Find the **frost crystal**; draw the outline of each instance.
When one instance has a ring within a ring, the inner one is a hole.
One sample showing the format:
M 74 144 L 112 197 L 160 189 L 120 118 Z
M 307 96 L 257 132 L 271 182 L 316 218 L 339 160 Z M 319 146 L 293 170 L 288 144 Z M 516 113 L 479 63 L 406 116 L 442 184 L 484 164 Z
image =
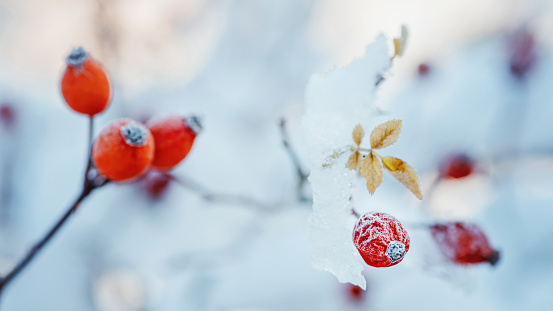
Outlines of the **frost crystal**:
M 201 120 L 199 117 L 195 116 L 189 116 L 185 118 L 186 125 L 194 131 L 194 133 L 199 134 L 202 130 L 202 125 Z
M 72 50 L 68 57 L 67 55 L 66 62 L 69 65 L 78 66 L 82 64 L 87 58 L 89 55 L 89 53 L 81 47 L 77 47 L 72 49 Z
M 394 262 L 402 258 L 405 254 L 405 245 L 402 243 L 398 241 L 393 241 L 389 243 L 389 244 L 386 251 L 386 256 L 393 262 Z
M 367 128 L 373 128 L 376 115 L 373 108 L 376 97 L 376 79 L 389 69 L 390 63 L 385 36 L 380 36 L 375 43 L 368 46 L 365 56 L 344 67 L 334 69 L 326 74 L 317 74 L 313 75 L 306 89 L 306 111 L 302 125 L 310 156 L 311 172 L 309 179 L 312 185 L 314 202 L 309 221 L 310 227 L 310 246 L 312 254 L 312 264 L 317 269 L 331 272 L 342 282 L 349 282 L 365 289 L 366 283 L 362 273 L 364 268 L 363 260 L 353 244 L 352 233 L 356 219 L 352 215 L 352 206 L 350 198 L 355 186 L 354 180 L 356 173 L 347 168 L 347 161 L 351 152 L 346 152 L 351 144 L 351 132 L 358 123 Z
M 126 143 L 132 146 L 142 146 L 146 144 L 146 139 L 148 134 L 148 130 L 142 125 L 136 122 L 132 121 L 120 127 L 121 133 Z

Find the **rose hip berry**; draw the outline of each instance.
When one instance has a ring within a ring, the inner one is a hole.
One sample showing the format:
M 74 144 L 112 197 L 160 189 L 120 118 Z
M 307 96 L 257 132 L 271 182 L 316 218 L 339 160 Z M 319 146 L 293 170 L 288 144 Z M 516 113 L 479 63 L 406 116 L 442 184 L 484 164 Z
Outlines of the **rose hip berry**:
M 110 180 L 117 181 L 127 181 L 136 178 L 146 171 L 150 166 L 152 162 L 154 154 L 154 138 L 147 128 L 143 125 L 135 121 L 128 119 L 121 119 L 112 122 L 103 130 L 95 141 L 92 148 L 92 158 L 95 165 L 99 172 Z
M 442 164 L 441 171 L 441 176 L 444 178 L 448 178 L 459 179 L 467 176 L 471 174 L 474 168 L 474 161 L 469 157 L 465 155 L 459 154 L 461 155 L 456 155 L 449 158 L 446 162 Z
M 99 63 L 90 56 L 88 52 L 81 47 L 74 48 L 66 60 L 67 65 L 61 81 L 61 89 L 63 97 L 70 108 L 77 112 L 91 116 L 99 113 L 105 110 L 109 103 L 111 96 L 111 91 L 110 82 L 105 71 Z
M 201 131 L 202 126 L 198 118 L 193 116 L 191 117 L 169 116 L 171 117 L 157 118 L 146 123 L 153 136 L 156 144 L 154 160 L 153 159 L 152 167 L 160 171 L 166 171 L 170 170 L 180 163 L 188 154 L 192 147 L 197 134 Z
M 148 196 L 150 198 L 154 200 L 159 199 L 164 195 L 168 188 L 171 178 L 167 173 L 153 171 L 149 171 L 143 178 L 143 185 L 144 189 Z
M 430 70 L 430 66 L 426 63 L 421 63 L 420 65 L 419 63 L 418 72 L 419 76 L 424 77 L 428 75 Z
M 0 120 L 1 124 L 7 128 L 9 128 L 14 124 L 15 120 L 15 112 L 13 106 L 7 103 L 1 103 L 0 106 Z
M 430 227 L 432 236 L 440 248 L 440 251 L 450 260 L 459 264 L 473 264 L 485 262 L 495 265 L 499 259 L 499 252 L 491 248 L 485 235 L 478 226 L 469 223 L 459 222 L 450 222 L 448 223 L 436 224 Z
M 389 214 L 372 212 L 374 213 L 368 213 L 360 217 L 354 228 L 353 235 L 353 240 L 354 244 L 364 260 L 369 265 L 375 267 L 389 267 L 397 264 L 402 261 L 405 255 L 409 251 L 410 240 L 409 236 L 397 219 Z

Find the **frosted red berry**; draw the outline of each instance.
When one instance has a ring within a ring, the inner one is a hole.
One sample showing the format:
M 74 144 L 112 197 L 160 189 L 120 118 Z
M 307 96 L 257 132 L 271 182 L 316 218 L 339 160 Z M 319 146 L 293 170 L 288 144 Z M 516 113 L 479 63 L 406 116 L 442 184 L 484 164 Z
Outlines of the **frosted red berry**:
M 92 116 L 105 110 L 110 102 L 111 96 L 111 88 L 109 79 L 105 71 L 100 64 L 89 55 L 90 54 L 80 47 L 74 48 L 66 60 L 67 65 L 61 81 L 61 88 L 62 94 L 68 106 L 76 112 Z
M 458 179 L 463 178 L 469 176 L 473 172 L 475 164 L 473 160 L 469 157 L 465 155 L 459 154 L 461 155 L 455 155 L 450 157 L 442 164 L 441 171 L 441 176 L 444 178 L 449 178 Z
M 152 165 L 152 167 L 160 171 L 166 171 L 170 170 L 180 163 L 189 153 L 194 143 L 195 138 L 201 130 L 201 125 L 199 119 L 193 116 L 191 117 L 171 116 L 169 117 L 157 118 L 147 123 L 147 126 L 154 137 L 156 146 L 154 159 Z
M 101 133 L 95 141 L 92 148 L 92 159 L 96 167 L 100 173 L 109 179 L 115 181 L 127 181 L 138 177 L 146 171 L 150 166 L 152 162 L 154 154 L 154 140 L 152 135 L 145 126 L 135 121 L 128 119 L 122 119 L 111 122 Z
M 493 249 L 490 245 L 486 236 L 479 227 L 473 224 L 462 222 L 450 222 L 448 223 L 436 224 L 430 227 L 432 236 L 439 247 L 441 252 L 451 261 L 460 264 L 474 264 L 486 262 L 495 265 L 499 259 L 499 252 Z
M 353 240 L 354 244 L 364 260 L 369 265 L 375 267 L 389 267 L 397 264 L 402 261 L 405 255 L 409 251 L 410 240 L 409 236 L 399 221 L 394 217 L 385 213 L 374 213 L 368 213 L 360 217 L 354 228 L 353 235 Z

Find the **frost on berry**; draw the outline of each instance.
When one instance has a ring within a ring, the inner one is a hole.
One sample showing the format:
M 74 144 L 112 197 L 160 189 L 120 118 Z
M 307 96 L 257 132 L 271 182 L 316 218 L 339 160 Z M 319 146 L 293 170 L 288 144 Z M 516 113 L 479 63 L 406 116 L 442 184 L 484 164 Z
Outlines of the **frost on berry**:
M 309 180 L 312 184 L 314 204 L 309 220 L 310 228 L 310 246 L 312 254 L 312 265 L 317 269 L 331 272 L 342 282 L 348 282 L 365 288 L 366 284 L 363 274 L 364 264 L 351 239 L 351 231 L 356 219 L 351 215 L 352 205 L 350 198 L 357 183 L 357 172 L 346 168 L 352 149 L 343 150 L 344 146 L 352 145 L 352 130 L 359 124 L 366 128 L 371 128 L 376 122 L 376 114 L 373 108 L 376 100 L 376 82 L 378 74 L 383 74 L 389 69 L 390 63 L 386 38 L 381 36 L 368 47 L 364 56 L 353 61 L 350 65 L 335 69 L 325 74 L 316 74 L 312 76 L 306 90 L 305 98 L 306 104 L 306 112 L 303 120 L 302 127 L 309 154 L 311 173 Z M 333 164 L 328 165 L 329 157 Z
M 398 241 L 393 241 L 388 244 L 388 246 L 386 252 L 386 256 L 393 262 L 395 262 L 403 258 L 406 252 L 404 244 Z
M 440 251 L 450 260 L 458 264 L 473 264 L 485 262 L 495 265 L 499 259 L 499 252 L 491 248 L 486 236 L 478 226 L 474 224 L 463 222 L 450 222 L 432 225 L 430 228 L 431 232 L 433 238 L 439 247 Z
M 146 143 L 146 139 L 148 135 L 148 129 L 140 123 L 132 121 L 120 127 L 121 135 L 122 135 L 126 143 L 132 146 L 144 146 Z
M 385 213 L 368 213 L 360 217 L 354 228 L 353 233 L 353 240 L 354 244 L 367 264 L 374 267 L 388 267 L 398 264 L 402 260 L 409 249 L 410 240 L 409 236 L 399 221 L 394 217 Z
M 77 66 L 81 65 L 88 57 L 89 53 L 81 47 L 74 47 L 71 52 L 66 58 L 66 62 L 68 65 Z
M 188 127 L 197 135 L 202 131 L 203 127 L 200 118 L 196 116 L 187 116 L 189 117 L 185 117 L 185 122 Z

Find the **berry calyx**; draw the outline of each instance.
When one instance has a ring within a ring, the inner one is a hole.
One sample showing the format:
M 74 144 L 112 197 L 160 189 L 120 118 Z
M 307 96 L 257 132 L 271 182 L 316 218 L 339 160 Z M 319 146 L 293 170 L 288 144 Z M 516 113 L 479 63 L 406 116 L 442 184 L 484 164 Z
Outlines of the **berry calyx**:
M 399 221 L 394 217 L 385 213 L 374 213 L 368 213 L 360 217 L 354 228 L 353 235 L 353 240 L 354 244 L 364 260 L 369 265 L 375 267 L 389 267 L 397 264 L 402 261 L 405 255 L 409 251 L 410 240 L 409 236 Z
M 143 125 L 135 121 L 128 119 L 121 119 L 112 122 L 103 130 L 95 141 L 92 148 L 92 159 L 96 167 L 100 173 L 109 179 L 115 181 L 127 181 L 138 177 L 144 173 L 150 166 L 153 160 L 154 152 L 154 138 L 148 129 Z
M 61 81 L 61 88 L 62 94 L 66 102 L 71 109 L 77 112 L 91 116 L 98 114 L 106 109 L 111 99 L 111 88 L 109 79 L 106 73 L 100 64 L 90 56 L 90 54 L 81 47 L 73 49 L 66 59 L 66 68 Z
M 196 137 L 200 132 L 202 128 L 200 121 L 197 117 L 193 116 L 189 117 L 174 116 L 157 118 L 148 122 L 147 125 L 153 136 L 156 143 L 155 154 L 152 166 L 155 170 L 166 171 L 170 170 L 180 163 L 189 153 Z
M 479 227 L 473 224 L 462 222 L 450 222 L 448 223 L 436 224 L 430 227 L 432 237 L 439 246 L 442 253 L 450 260 L 458 264 L 474 264 L 488 262 L 493 266 L 499 261 L 499 252 L 491 248 L 486 236 Z
M 469 157 L 465 155 L 461 154 L 457 155 L 451 157 L 444 162 L 441 167 L 440 171 L 442 178 L 448 178 L 459 179 L 468 176 L 473 172 L 475 164 L 473 160 Z

